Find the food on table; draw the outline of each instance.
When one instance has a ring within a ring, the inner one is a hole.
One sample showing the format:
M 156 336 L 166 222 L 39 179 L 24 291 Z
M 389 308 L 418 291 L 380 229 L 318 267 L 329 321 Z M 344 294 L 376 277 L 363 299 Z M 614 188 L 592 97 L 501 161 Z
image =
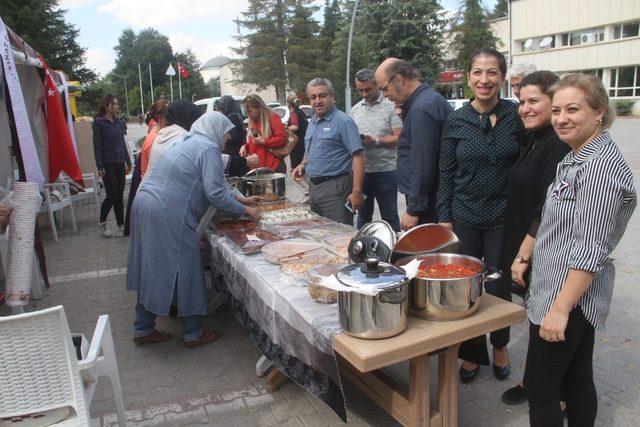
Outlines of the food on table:
M 316 264 L 312 262 L 301 259 L 296 259 L 288 261 L 282 263 L 280 267 L 281 271 L 297 279 L 302 278 L 306 272 L 315 266 Z
M 261 214 L 261 218 L 260 219 L 263 224 L 273 224 L 303 220 L 301 219 L 319 218 L 319 215 L 310 211 L 308 207 L 300 206 L 295 206 L 289 208 L 278 210 L 265 212 Z
M 283 262 L 293 260 L 293 258 L 300 258 L 312 251 L 323 247 L 322 245 L 316 242 L 304 239 L 288 239 L 268 244 L 261 249 L 265 260 L 274 264 L 280 264 Z
M 263 247 L 271 242 L 275 242 L 281 239 L 270 232 L 260 229 L 256 229 L 254 230 L 238 230 L 226 232 L 225 237 L 237 245 L 243 254 L 251 254 L 259 252 Z
M 337 302 L 337 291 L 327 288 L 321 285 L 322 280 L 334 274 L 346 266 L 346 263 L 326 263 L 317 265 L 308 271 L 308 283 L 307 288 L 311 299 L 319 303 L 332 304 Z
M 280 200 L 273 202 L 266 202 L 258 204 L 257 210 L 261 213 L 278 210 L 286 209 L 297 206 L 292 202 L 284 200 Z
M 466 267 L 455 264 L 436 264 L 431 266 L 421 265 L 418 270 L 417 277 L 429 279 L 438 279 L 461 278 L 470 277 L 479 273 Z
M 279 195 L 274 193 L 268 192 L 261 195 L 263 201 L 276 201 L 282 199 L 282 196 Z
M 250 220 L 243 220 L 238 219 L 234 220 L 226 220 L 214 225 L 219 235 L 224 236 L 229 232 L 234 231 L 251 231 L 259 229 L 259 225 L 257 222 Z
M 331 220 L 321 217 L 313 218 L 297 220 L 281 223 L 269 224 L 263 224 L 263 228 L 275 234 L 284 239 L 294 237 L 298 237 L 301 232 L 306 229 L 320 224 L 325 225 L 331 223 Z
M 312 227 L 300 230 L 300 236 L 304 238 L 313 239 L 311 240 L 321 241 L 326 238 L 338 234 L 342 234 L 354 230 L 354 227 L 345 224 L 330 222 L 330 223 Z
M 339 256 L 345 259 L 348 259 L 348 247 L 352 238 L 356 235 L 356 230 L 348 232 L 339 234 L 327 237 L 322 241 L 327 249 Z

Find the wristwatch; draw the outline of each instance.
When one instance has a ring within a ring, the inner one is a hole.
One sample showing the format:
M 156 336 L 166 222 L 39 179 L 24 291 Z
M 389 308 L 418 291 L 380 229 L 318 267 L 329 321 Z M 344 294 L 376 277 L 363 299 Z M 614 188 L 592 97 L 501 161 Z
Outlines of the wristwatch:
M 525 259 L 522 255 L 518 254 L 515 259 L 516 262 L 523 264 L 528 264 L 532 261 L 529 259 Z

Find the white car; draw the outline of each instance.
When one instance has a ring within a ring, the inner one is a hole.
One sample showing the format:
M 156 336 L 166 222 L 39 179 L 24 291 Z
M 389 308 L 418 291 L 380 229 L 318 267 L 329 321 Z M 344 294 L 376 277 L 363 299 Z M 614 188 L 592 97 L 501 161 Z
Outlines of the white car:
M 451 106 L 454 110 L 460 109 L 461 108 L 465 105 L 470 102 L 470 99 L 448 99 L 447 101 Z
M 195 105 L 199 107 L 202 112 L 203 113 L 211 111 L 215 111 L 214 106 L 215 102 L 221 97 L 213 97 L 211 98 L 206 98 L 195 101 Z M 232 96 L 236 104 L 240 109 L 244 117 L 246 117 L 246 112 L 242 103 L 244 97 L 238 96 Z
M 304 113 L 307 119 L 310 119 L 313 115 L 314 112 L 312 107 L 310 106 L 312 105 L 300 105 L 300 108 Z
M 290 112 L 288 108 L 283 106 L 274 106 L 276 107 L 271 107 L 272 111 L 274 111 L 280 118 L 282 122 L 286 127 L 287 125 L 289 120 L 290 114 Z

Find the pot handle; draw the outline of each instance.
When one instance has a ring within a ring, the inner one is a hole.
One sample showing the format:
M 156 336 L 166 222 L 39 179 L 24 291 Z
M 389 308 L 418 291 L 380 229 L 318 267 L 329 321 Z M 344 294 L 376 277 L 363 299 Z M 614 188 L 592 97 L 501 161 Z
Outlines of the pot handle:
M 499 279 L 503 276 L 500 270 L 494 268 L 490 268 L 484 273 L 483 278 L 485 282 L 487 282 L 494 281 Z
M 382 303 L 394 304 L 398 304 L 402 303 L 405 299 L 404 286 L 399 286 L 392 289 L 379 292 L 377 296 L 378 300 Z

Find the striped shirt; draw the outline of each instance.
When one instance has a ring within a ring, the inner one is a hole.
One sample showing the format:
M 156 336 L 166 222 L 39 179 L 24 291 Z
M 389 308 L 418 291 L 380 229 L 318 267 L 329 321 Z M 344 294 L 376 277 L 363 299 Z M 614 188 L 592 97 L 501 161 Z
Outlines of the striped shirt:
M 539 325 L 552 306 L 565 281 L 570 268 L 594 273 L 592 283 L 577 303 L 591 325 L 598 329 L 603 329 L 609 311 L 615 276 L 613 260 L 610 256 L 623 235 L 637 202 L 632 173 L 607 130 L 576 153 L 570 151 L 558 166 L 555 180 L 548 189 L 533 256 L 532 276 L 526 300 L 528 318 L 534 324 Z

